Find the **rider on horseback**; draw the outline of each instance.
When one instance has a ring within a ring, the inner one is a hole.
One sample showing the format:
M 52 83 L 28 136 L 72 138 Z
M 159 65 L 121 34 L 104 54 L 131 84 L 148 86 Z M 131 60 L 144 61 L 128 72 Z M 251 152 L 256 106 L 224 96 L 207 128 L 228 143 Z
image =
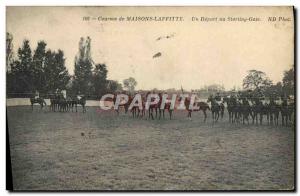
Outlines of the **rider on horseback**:
M 39 93 L 36 89 L 34 96 L 35 99 L 38 99 L 39 97 Z

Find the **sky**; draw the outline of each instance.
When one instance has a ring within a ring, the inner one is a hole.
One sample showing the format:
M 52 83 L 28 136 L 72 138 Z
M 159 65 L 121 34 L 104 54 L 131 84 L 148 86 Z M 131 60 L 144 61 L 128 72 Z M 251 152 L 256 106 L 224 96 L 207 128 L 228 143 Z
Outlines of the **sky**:
M 120 82 L 129 77 L 134 77 L 137 81 L 137 89 L 166 89 L 171 88 L 198 89 L 206 85 L 215 84 L 222 84 L 226 89 L 230 89 L 234 86 L 241 87 L 243 79 L 246 75 L 248 70 L 255 69 L 265 72 L 270 79 L 275 83 L 282 80 L 284 70 L 288 70 L 293 66 L 294 58 L 294 32 L 292 7 L 6 7 L 6 31 L 12 33 L 15 54 L 25 38 L 30 40 L 32 50 L 36 49 L 37 41 L 44 40 L 47 44 L 47 48 L 54 50 L 63 49 L 66 60 L 66 66 L 70 74 L 73 74 L 75 56 L 78 52 L 79 38 L 88 36 L 92 39 L 91 46 L 92 57 L 95 63 L 106 63 L 108 70 L 108 79 L 116 80 Z M 153 17 L 182 17 L 182 21 L 126 21 L 128 16 Z M 228 21 L 228 17 L 235 18 L 259 18 L 259 21 Z M 109 21 L 98 20 L 98 17 L 107 18 L 115 18 L 124 17 L 125 21 Z M 97 20 L 84 21 L 83 17 L 93 17 Z M 278 17 L 275 22 L 268 21 L 268 17 Z M 211 21 L 200 21 L 201 17 L 208 17 Z M 225 18 L 225 21 L 213 21 L 213 18 Z M 152 57 L 160 51 L 161 56 L 154 58 Z M 197 17 L 199 21 L 192 21 L 193 17 Z M 282 22 L 283 18 L 291 20 Z M 171 35 L 170 39 L 165 37 Z M 159 36 L 164 38 L 158 40 Z

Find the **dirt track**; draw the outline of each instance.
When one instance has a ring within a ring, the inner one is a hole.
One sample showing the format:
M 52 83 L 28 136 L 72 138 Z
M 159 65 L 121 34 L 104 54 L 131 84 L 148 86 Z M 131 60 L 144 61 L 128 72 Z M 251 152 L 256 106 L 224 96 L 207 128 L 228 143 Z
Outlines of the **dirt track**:
M 143 190 L 223 190 L 290 189 L 294 188 L 294 132 L 293 127 L 244 125 L 233 125 L 228 123 L 227 114 L 222 121 L 213 125 L 209 114 L 208 122 L 204 123 L 202 113 L 193 114 L 193 120 L 189 121 L 185 116 L 186 112 L 175 112 L 174 120 L 157 120 L 135 119 L 128 115 L 121 114 L 118 118 L 115 113 L 107 111 L 98 113 L 95 107 L 88 107 L 85 114 L 79 113 L 40 112 L 36 106 L 33 113 L 28 106 L 7 107 L 14 188 L 18 190 L 70 190 L 77 189 L 88 190 L 92 189 L 101 190 L 126 190 L 130 189 Z

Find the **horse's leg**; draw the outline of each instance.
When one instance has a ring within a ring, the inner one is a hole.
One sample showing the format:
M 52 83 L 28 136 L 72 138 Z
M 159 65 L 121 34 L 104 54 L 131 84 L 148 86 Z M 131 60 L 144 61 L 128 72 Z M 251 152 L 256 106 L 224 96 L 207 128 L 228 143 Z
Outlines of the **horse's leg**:
M 140 115 L 140 109 L 138 107 L 137 112 L 137 117 L 141 116 Z
M 256 125 L 258 125 L 258 113 L 256 111 L 256 118 L 255 116 L 256 120 Z
M 164 114 L 165 110 L 164 109 L 162 110 L 163 114 L 163 118 L 165 118 L 165 112 Z
M 249 115 L 248 113 L 246 117 L 247 123 L 249 126 Z
M 245 122 L 245 114 L 243 112 L 242 117 L 242 124 L 246 123 Z
M 161 119 L 161 115 L 162 111 L 163 110 L 159 109 L 159 121 Z
M 204 122 L 206 122 L 207 114 L 206 113 L 206 109 L 203 110 L 204 118 Z
M 270 124 L 273 125 L 273 113 L 270 113 Z
M 171 121 L 172 115 L 172 111 L 174 110 L 169 109 L 169 115 Z
M 153 109 L 151 109 L 151 116 L 152 120 L 154 120 L 153 113 Z
M 263 116 L 264 115 L 260 113 L 260 125 L 262 125 Z
M 151 108 L 149 108 L 148 111 L 148 119 L 150 119 L 150 112 Z
M 223 119 L 224 111 L 224 109 L 222 109 L 221 112 L 221 119 Z

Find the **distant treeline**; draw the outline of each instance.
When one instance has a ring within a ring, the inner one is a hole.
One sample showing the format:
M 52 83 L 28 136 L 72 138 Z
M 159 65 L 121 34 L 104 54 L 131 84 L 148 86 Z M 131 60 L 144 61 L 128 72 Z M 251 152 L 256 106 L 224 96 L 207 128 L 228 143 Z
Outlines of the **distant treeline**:
M 68 95 L 72 95 L 85 94 L 89 99 L 98 98 L 108 92 L 114 92 L 117 90 L 122 90 L 122 85 L 117 81 L 107 79 L 108 70 L 105 64 L 95 64 L 91 57 L 91 40 L 88 36 L 87 39 L 81 38 L 79 42 L 79 51 L 75 58 L 74 67 L 74 75 L 71 76 L 65 66 L 65 61 L 64 52 L 61 50 L 54 51 L 50 49 L 46 49 L 47 43 L 44 41 L 39 41 L 35 50 L 32 51 L 29 40 L 24 40 L 22 46 L 17 51 L 16 58 L 14 54 L 12 41 L 13 37 L 11 34 L 7 33 L 6 43 L 7 81 L 7 97 L 29 97 L 38 90 L 40 95 L 46 97 L 58 91 L 67 90 Z

